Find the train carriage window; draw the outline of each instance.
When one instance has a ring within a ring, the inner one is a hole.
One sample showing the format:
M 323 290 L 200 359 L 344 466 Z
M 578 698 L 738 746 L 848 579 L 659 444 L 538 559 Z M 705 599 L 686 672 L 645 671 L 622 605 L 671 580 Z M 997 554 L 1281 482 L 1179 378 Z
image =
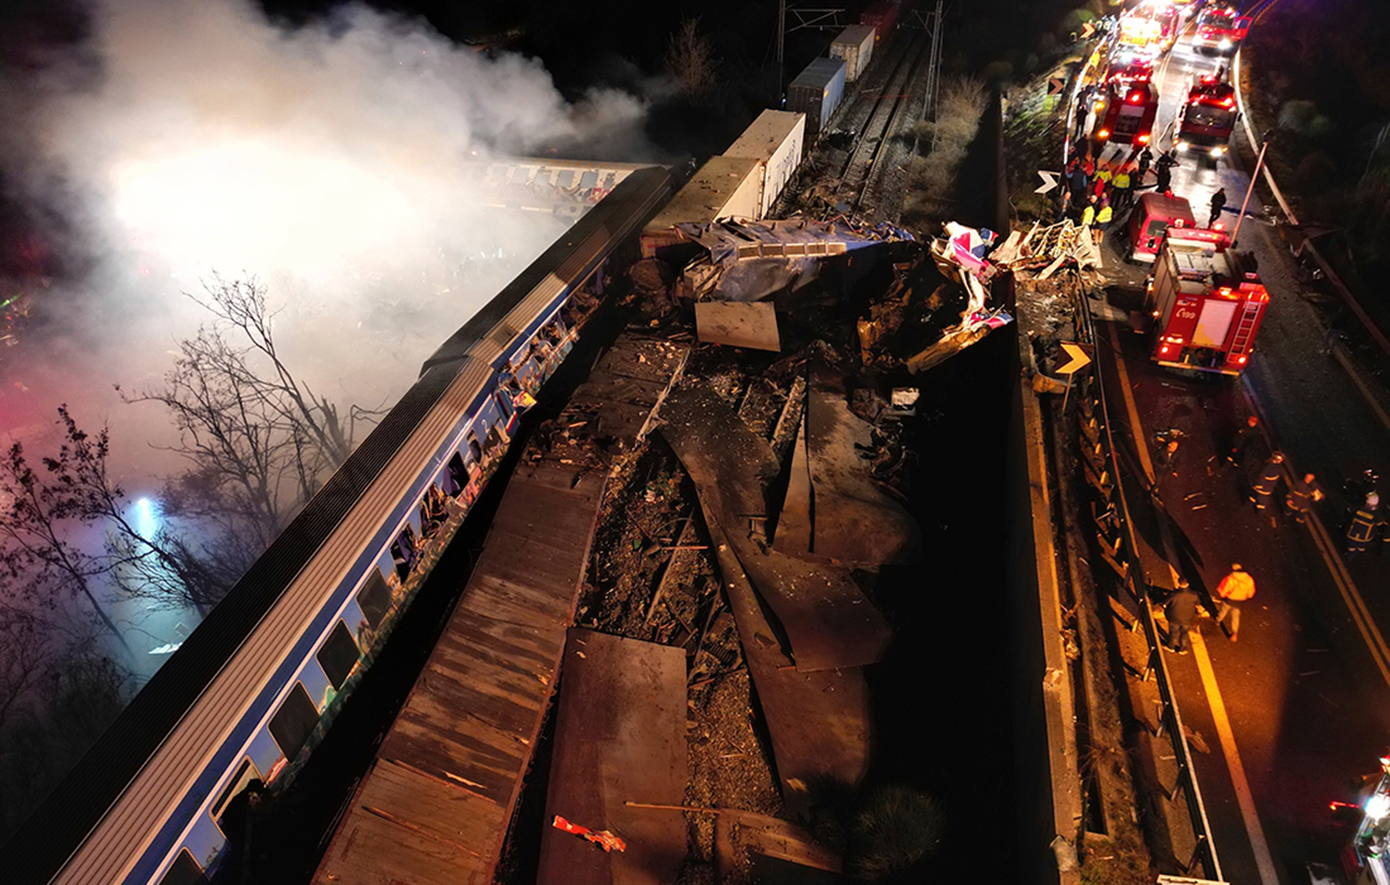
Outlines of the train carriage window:
M 180 850 L 173 863 L 160 880 L 159 885 L 209 885 L 209 880 L 202 868 L 193 857 L 187 848 Z
M 580 183 L 580 187 L 584 189 L 590 189 L 594 187 L 598 184 L 598 172 L 594 170 L 582 172 Z
M 441 484 L 445 493 L 450 497 L 456 497 L 468 482 L 467 469 L 461 456 L 458 452 L 454 452 L 448 462 L 446 470 L 441 473 Z
M 482 459 L 482 450 L 474 431 L 470 429 L 467 434 L 467 439 L 468 449 L 474 463 L 479 463 Z
M 318 662 L 336 690 L 341 690 L 361 654 L 346 625 L 339 619 L 316 655 Z
M 260 786 L 261 782 L 260 772 L 250 758 L 244 758 L 233 777 L 229 782 L 210 810 L 211 815 L 225 835 L 232 836 L 227 833 L 227 828 L 224 824 L 224 816 L 235 797 L 254 781 Z
M 366 581 L 357 594 L 358 603 L 372 630 L 378 629 L 389 610 L 392 602 L 392 593 L 379 569 L 372 568 Z
M 297 682 L 271 721 L 270 730 L 287 761 L 293 762 L 312 733 L 319 720 L 319 713 L 302 683 Z

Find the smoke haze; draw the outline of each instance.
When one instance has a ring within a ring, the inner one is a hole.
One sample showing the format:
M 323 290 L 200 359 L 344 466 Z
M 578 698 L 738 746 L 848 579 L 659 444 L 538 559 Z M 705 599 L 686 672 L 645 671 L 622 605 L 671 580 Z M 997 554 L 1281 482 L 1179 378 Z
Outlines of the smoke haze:
M 290 31 L 275 26 L 245 0 L 115 0 L 94 7 L 87 41 L 17 84 L 2 109 L 14 124 L 5 140 L 4 181 L 34 217 L 62 218 L 40 234 L 73 272 L 33 299 L 40 321 L 18 331 L 18 345 L 0 354 L 6 383 L 0 402 L 2 429 L 26 440 L 51 428 L 56 404 L 68 402 L 82 425 L 112 424 L 113 460 L 127 486 L 153 488 L 153 477 L 179 469 L 145 443 L 166 444 L 174 432 L 156 405 L 123 405 L 112 389 L 158 386 L 178 339 L 191 336 L 209 317 L 180 292 L 199 294 L 203 278 L 254 275 L 269 286 L 269 300 L 280 309 L 275 330 L 286 360 L 320 395 L 373 408 L 393 401 L 414 378 L 421 360 L 568 226 L 567 219 L 484 208 L 465 169 L 468 161 L 510 155 L 590 156 L 596 145 L 614 159 L 652 155 L 640 138 L 643 101 L 609 89 L 567 105 L 538 61 L 508 54 L 489 56 L 451 43 L 419 23 L 349 4 L 326 20 Z

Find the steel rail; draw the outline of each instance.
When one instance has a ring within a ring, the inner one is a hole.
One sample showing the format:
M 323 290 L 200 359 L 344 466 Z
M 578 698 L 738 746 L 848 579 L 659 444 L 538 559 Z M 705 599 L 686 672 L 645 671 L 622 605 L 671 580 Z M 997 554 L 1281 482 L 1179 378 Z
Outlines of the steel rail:
M 1114 477 L 1114 491 L 1119 501 L 1120 544 L 1126 566 L 1125 587 L 1137 601 L 1148 649 L 1147 668 L 1154 675 L 1162 704 L 1160 732 L 1166 731 L 1179 769 L 1179 779 L 1169 800 L 1176 799 L 1176 793 L 1183 788 L 1191 826 L 1197 842 L 1193 859 L 1201 858 L 1205 878 L 1224 882 L 1202 794 L 1193 765 L 1191 751 L 1166 662 L 1160 648 L 1160 638 L 1150 605 L 1150 585 L 1143 573 L 1128 500 L 1121 480 L 1119 453 L 1111 431 L 1112 423 L 1105 394 L 1106 382 L 1102 361 L 1097 358 L 1092 361 L 1095 389 L 1092 394 L 1099 404 L 1109 465 Z M 1078 331 L 1094 346 L 1099 346 L 1092 318 L 1083 296 L 1074 313 L 1079 318 Z M 1115 351 L 1115 359 L 1123 359 L 1123 355 Z M 1143 439 L 1135 439 L 1136 445 L 1143 445 Z

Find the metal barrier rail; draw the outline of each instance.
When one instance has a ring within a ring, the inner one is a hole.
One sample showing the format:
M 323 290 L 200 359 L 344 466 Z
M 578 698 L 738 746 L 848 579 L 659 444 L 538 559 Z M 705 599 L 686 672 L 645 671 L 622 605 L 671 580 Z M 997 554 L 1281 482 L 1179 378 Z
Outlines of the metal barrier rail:
M 1224 881 L 1181 716 L 1172 688 L 1149 598 L 1149 584 L 1142 573 L 1129 505 L 1122 484 L 1117 481 L 1121 469 L 1111 429 L 1112 424 L 1104 394 L 1105 382 L 1101 359 L 1092 360 L 1092 374 L 1078 384 L 1078 420 L 1086 479 L 1107 507 L 1095 516 L 1095 525 L 1109 562 L 1121 576 L 1123 586 L 1137 604 L 1148 649 L 1147 663 L 1141 679 L 1155 678 L 1162 706 L 1156 738 L 1166 733 L 1180 772 L 1168 800 L 1176 801 L 1179 790 L 1184 793 L 1196 845 L 1184 872 L 1189 872 L 1200 859 L 1205 879 Z M 1078 337 L 1094 346 L 1097 338 L 1087 305 L 1078 303 L 1075 310 Z

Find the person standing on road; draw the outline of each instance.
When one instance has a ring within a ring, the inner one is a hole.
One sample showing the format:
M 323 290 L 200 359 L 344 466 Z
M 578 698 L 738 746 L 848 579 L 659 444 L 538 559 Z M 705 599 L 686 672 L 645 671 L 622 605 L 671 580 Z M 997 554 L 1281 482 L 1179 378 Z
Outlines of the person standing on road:
M 1301 480 L 1297 480 L 1290 486 L 1285 503 L 1287 510 L 1297 523 L 1302 524 L 1312 503 L 1322 501 L 1325 497 L 1324 491 L 1316 481 L 1315 475 L 1311 472 L 1304 474 Z
M 1208 224 L 1208 228 L 1213 228 L 1219 219 L 1227 199 L 1224 188 L 1219 188 L 1215 193 L 1211 199 L 1210 206 L 1211 212 Z
M 1148 171 L 1153 159 L 1152 153 L 1146 145 L 1138 155 L 1137 162 L 1136 173 L 1133 186 L 1137 189 L 1143 187 L 1144 179 Z
M 1091 195 L 1087 204 L 1081 214 L 1081 226 L 1088 227 L 1093 224 L 1096 214 L 1096 197 Z
M 1230 572 L 1219 584 L 1217 590 L 1218 601 L 1216 619 L 1232 642 L 1236 642 L 1238 637 L 1241 604 L 1254 596 L 1256 591 L 1254 579 L 1245 571 L 1240 563 L 1232 563 Z
M 1197 622 L 1199 598 L 1196 592 L 1191 589 L 1188 580 L 1179 577 L 1176 588 L 1165 603 L 1165 616 L 1168 623 L 1168 648 L 1179 654 L 1187 654 L 1191 649 L 1190 631 L 1195 628 Z
M 1159 193 L 1165 193 L 1170 189 L 1171 181 L 1171 170 L 1179 164 L 1169 151 L 1162 154 L 1155 163 L 1156 177 L 1155 191 Z
M 1226 458 L 1228 464 L 1232 467 L 1239 467 L 1245 456 L 1247 449 L 1258 433 L 1258 420 L 1256 416 L 1251 414 L 1235 433 Z
M 1378 513 L 1380 500 L 1378 493 L 1373 491 L 1366 497 L 1362 506 L 1356 510 L 1346 531 L 1346 552 L 1349 557 L 1364 553 L 1371 542 L 1379 533 L 1383 520 Z
M 1131 171 L 1132 167 L 1128 162 L 1119 167 L 1114 175 L 1112 183 L 1114 191 L 1116 209 L 1122 212 L 1132 204 L 1133 196 Z
M 1098 247 L 1103 242 L 1104 236 L 1113 220 L 1113 210 L 1107 197 L 1101 197 L 1098 210 L 1095 216 L 1096 227 L 1094 233 L 1094 242 Z
M 1379 479 L 1378 473 L 1373 468 L 1367 468 L 1359 478 L 1350 478 L 1344 482 L 1342 489 L 1345 500 L 1344 510 L 1340 530 L 1345 533 L 1351 521 L 1353 514 L 1363 503 L 1370 494 L 1376 493 Z
M 1282 474 L 1282 465 L 1284 458 L 1281 452 L 1275 451 L 1263 466 L 1252 484 L 1252 494 L 1249 499 L 1254 503 L 1257 510 L 1266 510 L 1279 484 Z

